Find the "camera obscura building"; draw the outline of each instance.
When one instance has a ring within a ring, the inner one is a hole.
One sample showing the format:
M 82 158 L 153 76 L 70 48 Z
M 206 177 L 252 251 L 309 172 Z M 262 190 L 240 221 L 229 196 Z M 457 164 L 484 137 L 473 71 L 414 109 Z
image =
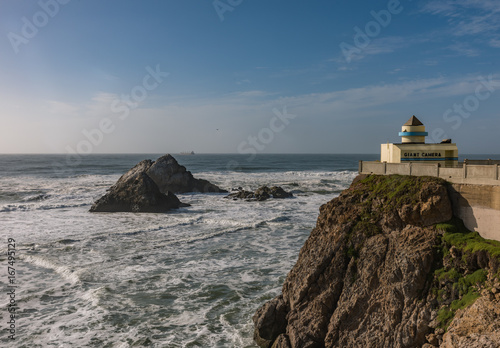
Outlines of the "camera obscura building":
M 402 126 L 402 131 L 398 133 L 401 138 L 401 143 L 389 143 L 381 145 L 381 162 L 394 163 L 439 163 L 444 167 L 453 167 L 458 165 L 458 149 L 456 144 L 452 143 L 450 139 L 444 140 L 440 143 L 430 144 L 425 144 L 425 137 L 428 135 L 423 124 L 417 117 L 413 116 Z

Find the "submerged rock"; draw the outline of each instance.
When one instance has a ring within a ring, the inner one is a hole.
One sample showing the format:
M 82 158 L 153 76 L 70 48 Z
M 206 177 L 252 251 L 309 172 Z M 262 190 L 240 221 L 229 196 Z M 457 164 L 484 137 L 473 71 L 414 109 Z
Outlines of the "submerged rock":
M 242 187 L 238 188 L 237 192 L 232 193 L 224 198 L 240 199 L 244 199 L 250 201 L 263 201 L 272 198 L 280 199 L 293 197 L 293 194 L 284 190 L 283 188 L 276 186 L 269 187 L 265 186 L 261 186 L 263 187 L 258 188 L 255 192 L 243 190 Z
M 459 301 L 465 294 L 458 291 L 458 284 L 465 284 L 466 276 L 477 271 L 482 275 L 480 267 L 489 267 L 489 278 L 498 272 L 498 260 L 494 257 L 488 257 L 479 252 L 468 254 L 454 250 L 446 241 L 446 235 L 434 225 L 452 219 L 452 211 L 445 181 L 428 177 L 371 176 L 362 180 L 355 180 L 350 188 L 322 207 L 316 225 L 300 252 L 298 260 L 286 278 L 281 295 L 263 305 L 254 315 L 254 340 L 260 347 L 271 348 L 334 347 L 350 348 L 359 347 L 433 347 L 441 343 L 443 347 L 500 347 L 497 322 L 500 314 L 498 299 L 476 301 L 474 305 L 454 316 L 452 301 Z M 474 280 L 465 292 L 476 293 L 482 287 Z M 452 280 L 436 274 L 454 274 Z M 437 315 L 449 309 L 452 316 Z M 479 319 L 481 324 L 475 325 L 474 318 Z M 445 334 L 445 327 L 449 324 L 449 331 Z
M 106 194 L 95 202 L 91 207 L 90 212 L 136 212 L 161 213 L 173 209 L 189 205 L 181 203 L 173 193 L 169 192 L 165 194 L 161 192 L 155 182 L 146 174 L 141 169 L 144 165 L 143 161 L 119 179 L 117 183 L 110 188 Z

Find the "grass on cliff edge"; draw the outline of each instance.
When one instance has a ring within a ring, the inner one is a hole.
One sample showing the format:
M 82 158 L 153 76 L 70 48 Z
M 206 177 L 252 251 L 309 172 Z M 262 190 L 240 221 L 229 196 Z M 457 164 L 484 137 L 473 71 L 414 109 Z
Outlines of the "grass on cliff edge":
M 414 176 L 390 175 L 385 176 L 381 175 L 370 175 L 359 182 L 367 186 L 370 193 L 368 198 L 366 201 L 369 205 L 373 199 L 377 198 L 385 202 L 386 208 L 398 208 L 405 204 L 416 204 L 418 200 L 417 194 L 421 191 L 423 184 L 429 182 L 438 182 L 443 184 L 447 183 L 443 179 L 425 176 L 418 177 Z
M 395 175 L 370 175 L 359 181 L 354 188 L 354 193 L 360 197 L 362 201 L 361 204 L 363 208 L 357 221 L 351 232 L 354 233 L 362 233 L 367 237 L 371 237 L 378 234 L 382 231 L 378 223 L 381 218 L 383 213 L 392 209 L 397 209 L 407 204 L 418 204 L 419 200 L 418 194 L 420 193 L 424 184 L 430 182 L 437 182 L 445 184 L 444 180 L 432 177 L 422 177 Z M 357 255 L 354 251 L 350 251 L 347 256 Z M 377 201 L 377 208 L 373 208 L 373 202 Z M 359 251 L 360 245 L 351 247 Z
M 455 218 L 445 223 L 437 224 L 436 228 L 444 232 L 443 238 L 446 243 L 452 246 L 454 246 L 466 252 L 473 253 L 482 250 L 487 251 L 489 255 L 500 259 L 500 241 L 488 240 L 481 237 L 478 232 L 471 232 L 466 228 L 461 220 L 457 218 Z
M 458 309 L 463 309 L 468 307 L 474 303 L 476 299 L 480 297 L 479 293 L 473 290 L 471 290 L 460 299 L 453 301 L 450 306 L 440 309 L 438 313 L 437 319 L 440 324 L 439 326 L 446 329 L 449 325 L 453 319 Z

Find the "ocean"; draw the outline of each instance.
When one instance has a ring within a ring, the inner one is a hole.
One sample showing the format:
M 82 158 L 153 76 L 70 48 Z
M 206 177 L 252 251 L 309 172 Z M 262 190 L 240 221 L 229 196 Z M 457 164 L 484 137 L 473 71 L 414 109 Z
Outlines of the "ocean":
M 283 280 L 296 261 L 300 249 L 314 226 L 321 206 L 347 188 L 357 173 L 358 160 L 376 160 L 378 155 L 259 155 L 254 158 L 244 155 L 215 155 L 173 156 L 198 178 L 206 179 L 228 190 L 239 187 L 255 189 L 263 185 L 279 185 L 295 194 L 291 199 L 250 202 L 224 199 L 225 194 L 178 194 L 180 200 L 192 205 L 165 214 L 89 213 L 90 206 L 125 172 L 143 159 L 157 159 L 161 154 L 135 154 L 131 155 L 89 155 L 67 163 L 65 155 L 0 155 L 0 260 L 2 288 L 0 318 L 1 346 L 19 347 L 254 347 L 252 317 L 257 308 L 280 293 Z M 10 288 L 15 283 L 15 340 L 8 339 Z M 8 278 L 8 240 L 15 241 L 14 277 Z

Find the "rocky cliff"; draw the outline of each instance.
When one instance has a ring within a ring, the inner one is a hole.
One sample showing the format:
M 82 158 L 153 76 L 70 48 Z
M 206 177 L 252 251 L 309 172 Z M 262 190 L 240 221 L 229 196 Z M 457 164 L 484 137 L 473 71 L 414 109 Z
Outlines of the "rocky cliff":
M 476 233 L 467 231 L 458 219 L 453 218 L 446 183 L 438 178 L 398 176 L 370 176 L 357 178 L 348 190 L 321 207 L 317 223 L 299 254 L 298 261 L 288 275 L 282 289 L 282 294 L 259 308 L 254 317 L 255 328 L 254 339 L 260 347 L 286 348 L 314 347 L 500 347 L 497 321 L 500 317 L 500 285 L 498 278 L 500 243 L 484 240 Z

